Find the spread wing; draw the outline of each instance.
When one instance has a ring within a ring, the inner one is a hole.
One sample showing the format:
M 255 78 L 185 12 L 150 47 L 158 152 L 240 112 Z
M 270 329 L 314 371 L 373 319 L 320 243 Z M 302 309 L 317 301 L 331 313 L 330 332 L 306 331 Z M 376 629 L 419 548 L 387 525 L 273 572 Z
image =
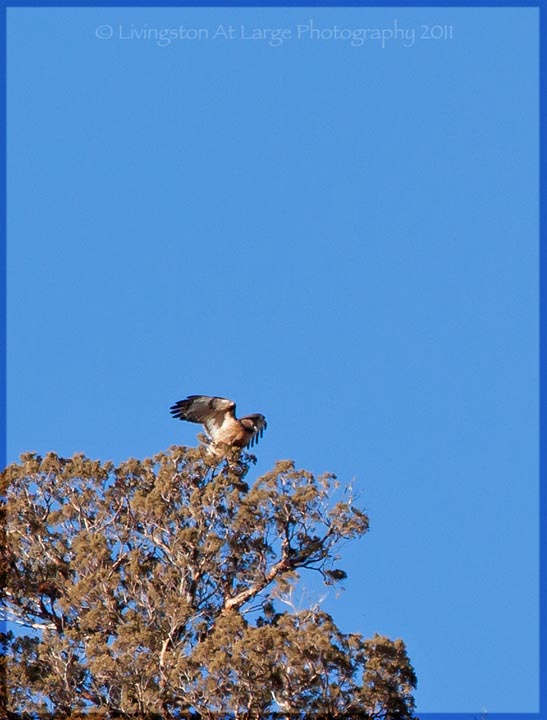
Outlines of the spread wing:
M 249 447 L 253 447 L 253 445 L 257 444 L 267 426 L 266 418 L 261 414 L 254 414 L 242 418 L 240 422 L 248 431 L 252 433 L 247 443 Z
M 235 412 L 236 404 L 229 399 L 217 397 L 196 395 L 192 395 L 174 404 L 170 409 L 172 416 L 181 420 L 202 424 L 205 428 L 210 436 L 214 441 L 223 425 L 236 423 Z

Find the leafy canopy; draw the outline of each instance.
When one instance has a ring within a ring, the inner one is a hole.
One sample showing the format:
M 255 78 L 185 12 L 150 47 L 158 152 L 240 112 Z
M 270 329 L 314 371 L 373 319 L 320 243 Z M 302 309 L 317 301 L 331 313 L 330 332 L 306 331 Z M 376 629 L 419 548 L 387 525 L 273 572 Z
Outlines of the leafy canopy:
M 378 635 L 371 639 L 339 631 L 332 618 L 318 607 L 297 610 L 290 602 L 293 587 L 305 569 L 318 571 L 328 585 L 342 580 L 346 573 L 336 566 L 337 549 L 343 541 L 359 538 L 368 531 L 368 519 L 347 491 L 339 502 L 332 501 L 337 485 L 334 475 L 316 476 L 283 460 L 250 487 L 244 482 L 254 458 L 235 454 L 214 465 L 204 449 L 175 448 L 142 461 L 131 459 L 117 467 L 78 455 L 66 460 L 50 452 L 43 458 L 29 452 L 2 473 L 4 532 L 1 555 L 2 589 L 0 604 L 7 618 L 21 629 L 3 634 L 7 705 L 12 712 L 60 718 L 88 714 L 110 717 L 215 718 L 263 718 L 271 714 L 294 717 L 409 718 L 414 708 L 412 692 L 417 682 L 403 642 Z

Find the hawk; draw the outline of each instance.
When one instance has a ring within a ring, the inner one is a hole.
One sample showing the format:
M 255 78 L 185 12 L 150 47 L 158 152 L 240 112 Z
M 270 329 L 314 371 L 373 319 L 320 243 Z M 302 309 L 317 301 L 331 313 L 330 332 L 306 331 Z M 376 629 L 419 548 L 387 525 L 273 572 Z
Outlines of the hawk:
M 211 439 L 213 445 L 225 445 L 236 448 L 252 447 L 262 436 L 267 424 L 265 417 L 259 413 L 248 415 L 239 419 L 235 416 L 236 404 L 231 400 L 226 398 L 198 395 L 191 395 L 185 399 L 177 402 L 169 409 L 173 417 L 182 420 L 202 424 Z

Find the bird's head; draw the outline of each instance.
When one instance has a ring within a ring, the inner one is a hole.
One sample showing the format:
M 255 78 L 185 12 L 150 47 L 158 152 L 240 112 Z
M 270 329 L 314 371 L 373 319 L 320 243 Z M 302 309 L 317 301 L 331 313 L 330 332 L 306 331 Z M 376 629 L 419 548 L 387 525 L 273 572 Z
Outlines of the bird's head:
M 244 425 L 254 432 L 258 432 L 263 430 L 267 427 L 267 423 L 264 415 L 258 413 L 249 415 L 242 419 L 242 422 L 247 421 Z

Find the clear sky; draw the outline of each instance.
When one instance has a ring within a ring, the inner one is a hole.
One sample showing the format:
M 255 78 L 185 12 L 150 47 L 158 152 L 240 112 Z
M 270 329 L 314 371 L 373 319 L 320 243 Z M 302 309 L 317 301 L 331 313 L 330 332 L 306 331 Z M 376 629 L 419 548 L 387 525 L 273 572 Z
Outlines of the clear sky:
M 148 456 L 175 444 L 194 444 L 197 427 L 170 419 L 169 405 L 191 393 L 216 394 L 236 399 L 240 413 L 264 412 L 270 425 L 258 448 L 257 475 L 282 458 L 292 458 L 304 469 L 335 472 L 343 483 L 353 482 L 371 519 L 371 531 L 362 541 L 344 546 L 342 566 L 350 573 L 343 593 L 329 592 L 323 604 L 344 630 L 403 637 L 419 678 L 418 712 L 537 712 L 538 697 L 538 46 L 538 12 L 535 8 L 236 9 L 22 8 L 8 10 L 8 454 L 11 461 L 24 451 L 82 452 L 105 461 Z M 302 602 L 323 592 L 312 579 L 306 579 Z

